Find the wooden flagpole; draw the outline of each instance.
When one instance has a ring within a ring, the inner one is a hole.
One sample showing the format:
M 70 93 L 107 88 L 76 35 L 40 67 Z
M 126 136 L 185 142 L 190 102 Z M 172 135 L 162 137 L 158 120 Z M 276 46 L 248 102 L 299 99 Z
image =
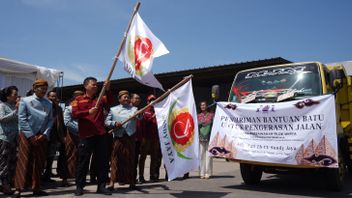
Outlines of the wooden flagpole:
M 159 97 L 141 109 L 139 110 L 133 115 L 121 123 L 122 126 L 131 120 L 135 118 L 140 114 L 142 113 L 148 108 L 161 101 L 165 98 L 173 91 L 180 87 L 190 80 L 193 76 L 194 75 L 190 75 L 185 77 L 183 77 L 185 78 L 174 86 Z M 113 133 L 112 132 L 117 129 L 116 128 L 109 130 L 108 134 L 109 133 Z
M 140 2 L 137 2 L 134 8 L 134 10 L 131 17 L 126 30 L 124 34 L 124 36 L 121 42 L 118 50 L 115 56 L 112 64 L 108 75 L 105 81 L 105 82 L 109 82 L 113 72 L 116 66 L 118 59 L 119 56 L 126 41 L 127 36 L 131 26 L 132 21 L 134 17 L 138 11 L 141 4 Z M 97 100 L 95 107 L 96 108 L 99 106 L 103 95 L 104 95 L 106 87 L 105 84 L 104 84 Z

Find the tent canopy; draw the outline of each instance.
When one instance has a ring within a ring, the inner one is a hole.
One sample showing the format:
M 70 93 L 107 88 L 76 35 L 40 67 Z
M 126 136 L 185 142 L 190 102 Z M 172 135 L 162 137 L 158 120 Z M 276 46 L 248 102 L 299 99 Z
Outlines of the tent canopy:
M 37 79 L 44 79 L 48 81 L 49 89 L 52 89 L 62 73 L 61 71 L 45 67 L 39 66 L 8 59 L 2 58 L 0 56 L 0 89 L 8 86 L 13 85 L 17 86 L 19 90 L 19 95 L 24 96 L 26 92 L 32 88 L 33 82 Z
M 337 65 L 342 65 L 344 67 L 345 71 L 348 76 L 352 76 L 352 61 L 344 61 L 342 62 L 328 63 L 328 65 L 336 66 Z

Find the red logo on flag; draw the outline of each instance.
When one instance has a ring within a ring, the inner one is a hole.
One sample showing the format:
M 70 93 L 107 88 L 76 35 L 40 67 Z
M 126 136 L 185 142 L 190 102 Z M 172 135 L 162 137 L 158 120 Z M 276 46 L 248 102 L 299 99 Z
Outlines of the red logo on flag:
M 187 112 L 183 112 L 179 114 L 178 114 L 172 122 L 171 129 L 171 136 L 174 141 L 178 144 L 182 145 L 186 145 L 190 140 L 193 135 L 194 131 L 194 122 L 192 116 Z
M 192 116 L 189 112 L 188 108 L 186 107 L 179 109 L 174 109 L 175 106 L 177 102 L 177 100 L 175 100 L 171 105 L 169 112 L 168 123 L 168 127 L 172 141 L 173 144 L 178 156 L 184 159 L 185 159 L 189 160 L 193 158 L 190 158 L 181 153 L 184 151 L 190 146 L 193 144 L 194 137 L 195 131 L 194 121 Z
M 139 37 L 136 41 L 135 39 L 134 47 L 135 63 L 135 67 L 136 73 L 142 72 L 141 71 L 141 67 L 143 63 L 143 62 L 148 61 L 151 57 L 153 50 L 153 45 L 149 38 L 143 37 Z

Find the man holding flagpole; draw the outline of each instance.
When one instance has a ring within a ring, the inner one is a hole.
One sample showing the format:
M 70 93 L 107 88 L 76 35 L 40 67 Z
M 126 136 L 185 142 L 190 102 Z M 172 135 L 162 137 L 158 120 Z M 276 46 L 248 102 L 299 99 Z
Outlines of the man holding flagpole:
M 97 79 L 93 77 L 88 77 L 83 82 L 85 94 L 81 96 L 77 96 L 71 103 L 72 109 L 72 116 L 74 119 L 78 119 L 79 140 L 78 151 L 78 163 L 76 175 L 76 188 L 75 195 L 80 196 L 84 194 L 83 189 L 86 183 L 86 176 L 91 156 L 93 152 L 97 156 L 98 166 L 98 182 L 97 193 L 108 195 L 113 194 L 105 186 L 108 176 L 108 158 L 107 135 L 104 124 L 104 108 L 107 110 L 112 102 L 112 95 L 110 91 L 110 82 L 105 82 L 104 85 L 106 89 L 106 96 L 103 97 L 101 102 L 98 107 L 96 107 L 97 99 L 96 95 L 97 91 Z
M 105 126 L 109 128 L 114 129 L 113 134 L 114 139 L 113 142 L 113 146 L 111 154 L 111 177 L 109 187 L 110 191 L 114 189 L 114 183 L 117 182 L 128 184 L 130 185 L 130 189 L 136 189 L 135 182 L 136 184 L 136 179 L 134 167 L 135 167 L 135 144 L 134 135 L 136 131 L 136 119 L 131 120 L 123 125 L 120 123 L 129 118 L 137 112 L 137 107 L 131 106 L 129 93 L 127 90 L 123 90 L 118 93 L 118 99 L 120 104 L 111 108 L 109 113 L 106 118 L 105 122 Z

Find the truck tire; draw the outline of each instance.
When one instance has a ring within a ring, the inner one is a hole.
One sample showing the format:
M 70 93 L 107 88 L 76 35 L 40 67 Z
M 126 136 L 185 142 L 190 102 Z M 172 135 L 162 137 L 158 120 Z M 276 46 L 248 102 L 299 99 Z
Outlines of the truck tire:
M 327 172 L 328 189 L 332 190 L 333 191 L 341 191 L 341 190 L 343 187 L 344 180 L 343 177 L 340 172 L 339 169 L 335 168 L 330 168 L 332 169 L 328 169 Z
M 347 170 L 348 173 L 351 177 L 352 173 L 352 165 L 349 163 L 347 166 L 348 169 Z
M 249 164 L 246 164 L 240 163 L 240 169 L 242 178 L 245 184 L 250 185 L 255 185 L 259 183 L 261 179 L 263 170 L 258 166 L 253 165 Z
M 338 158 L 339 156 L 339 163 L 338 161 L 339 167 L 340 168 L 328 168 L 326 169 L 327 179 L 327 186 L 330 190 L 335 191 L 341 191 L 344 185 L 344 183 L 346 172 L 346 166 L 345 161 L 340 148 Z

